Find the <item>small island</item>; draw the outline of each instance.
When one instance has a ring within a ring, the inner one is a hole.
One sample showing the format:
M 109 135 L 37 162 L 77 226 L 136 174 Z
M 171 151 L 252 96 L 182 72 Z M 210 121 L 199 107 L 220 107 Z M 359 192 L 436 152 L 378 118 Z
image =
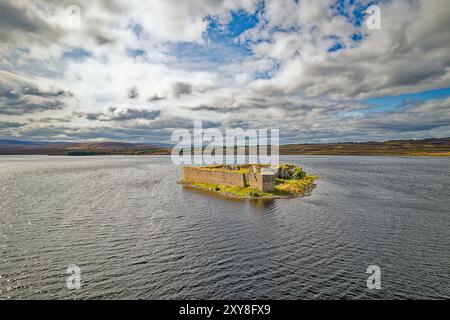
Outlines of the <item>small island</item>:
M 301 167 L 290 164 L 272 165 L 249 164 L 245 165 L 226 165 L 204 166 L 187 166 L 183 167 L 183 178 L 179 183 L 188 187 L 216 192 L 227 197 L 246 199 L 262 199 L 290 198 L 303 196 L 309 193 L 314 187 L 314 181 L 318 177 L 307 174 Z

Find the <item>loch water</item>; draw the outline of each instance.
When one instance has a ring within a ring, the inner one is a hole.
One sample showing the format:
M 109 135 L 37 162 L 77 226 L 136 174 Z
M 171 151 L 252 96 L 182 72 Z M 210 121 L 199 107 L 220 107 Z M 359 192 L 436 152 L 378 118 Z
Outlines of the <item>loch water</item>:
M 450 298 L 450 158 L 440 157 L 292 156 L 282 157 L 281 161 L 301 165 L 308 172 L 320 176 L 311 195 L 295 199 L 259 200 L 229 200 L 213 194 L 187 189 L 175 183 L 181 176 L 181 168 L 173 164 L 168 156 L 50 157 L 46 156 L 0 156 L 0 299 L 290 299 L 383 299 Z M 370 265 L 379 266 L 381 271 L 381 290 L 367 289 L 367 269 Z M 67 267 L 77 265 L 81 272 L 81 290 L 67 289 Z

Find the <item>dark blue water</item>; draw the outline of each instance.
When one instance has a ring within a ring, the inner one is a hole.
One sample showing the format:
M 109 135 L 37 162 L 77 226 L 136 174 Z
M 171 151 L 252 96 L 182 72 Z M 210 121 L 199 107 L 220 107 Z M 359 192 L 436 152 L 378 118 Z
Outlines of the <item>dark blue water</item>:
M 337 298 L 360 299 L 450 298 L 450 158 L 436 157 L 346 157 L 306 156 L 284 157 L 283 161 L 301 165 L 309 172 L 321 176 L 312 195 L 304 198 L 267 201 L 234 201 L 187 189 L 175 183 L 180 177 L 180 168 L 172 165 L 169 157 L 82 157 L 1 156 L 0 164 L 0 298 L 65 299 L 132 299 L 236 299 L 240 298 L 307 299 L 326 299 Z M 79 291 L 68 290 L 66 268 L 74 263 L 81 268 L 82 287 Z M 369 290 L 366 285 L 368 265 L 378 265 L 381 269 L 381 290 Z

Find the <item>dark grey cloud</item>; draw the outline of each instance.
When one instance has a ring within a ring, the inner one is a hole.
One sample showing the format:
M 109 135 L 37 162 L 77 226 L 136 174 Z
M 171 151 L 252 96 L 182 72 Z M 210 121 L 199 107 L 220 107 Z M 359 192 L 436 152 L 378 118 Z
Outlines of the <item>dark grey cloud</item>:
M 0 121 L 0 130 L 3 129 L 17 128 L 21 127 L 25 125 L 24 123 L 12 122 L 6 122 Z
M 127 95 L 128 99 L 135 99 L 139 97 L 139 95 L 138 88 L 136 86 L 132 86 L 134 87 L 129 88 L 128 93 Z
M 182 82 L 177 82 L 173 84 L 172 88 L 174 96 L 178 98 L 179 97 L 183 95 L 187 95 L 192 93 L 193 89 L 192 85 Z
M 47 117 L 36 119 L 32 118 L 28 118 L 27 121 L 31 123 L 47 124 L 54 123 L 69 123 L 74 120 L 73 119 L 73 118 L 69 116 L 70 117 Z
M 114 126 L 106 126 L 92 127 L 80 129 L 62 125 L 52 125 L 50 126 L 35 128 L 31 128 L 20 132 L 16 137 L 25 140 L 30 140 L 61 141 L 61 136 L 66 136 L 68 140 L 87 141 L 95 139 L 102 139 L 120 141 L 143 142 L 153 142 L 160 141 L 164 139 L 170 140 L 171 132 L 166 129 L 157 129 L 149 130 L 146 128 L 137 128 L 135 127 L 125 128 Z
M 147 101 L 149 102 L 153 102 L 161 100 L 164 100 L 168 98 L 161 96 L 159 96 L 155 94 L 156 95 L 151 95 L 153 96 L 149 97 Z
M 20 99 L 10 100 L 4 99 L 0 96 L 0 114 L 7 115 L 20 115 L 39 112 L 51 110 L 58 110 L 64 108 L 64 103 L 58 100 L 50 101 L 45 101 L 34 103 L 26 99 Z
M 1 1 L 0 4 L 0 39 L 4 40 L 9 39 L 13 37 L 13 32 L 18 31 L 22 31 L 26 32 L 35 33 L 47 28 L 46 24 L 30 11 L 23 8 L 21 10 L 19 7 L 15 6 L 13 2 Z
M 186 107 L 187 109 L 195 111 L 204 111 L 221 112 L 231 112 L 234 110 L 230 109 L 226 109 L 219 107 L 212 106 L 206 105 L 201 105 L 197 106 L 191 107 Z
M 44 90 L 38 87 L 37 85 L 26 80 L 21 77 L 11 73 L 5 72 L 0 72 L 0 114 L 7 115 L 20 115 L 50 110 L 56 110 L 61 109 L 65 106 L 64 99 L 73 97 L 73 93 L 60 89 L 48 90 Z
M 218 128 L 222 130 L 229 128 L 241 128 L 245 130 L 251 129 L 272 128 L 279 129 L 282 143 L 298 143 L 352 141 L 385 140 L 403 138 L 424 138 L 432 136 L 439 137 L 447 136 L 450 131 L 450 99 L 443 99 L 412 104 L 402 109 L 394 109 L 387 113 L 378 113 L 340 114 L 330 110 L 315 108 L 305 113 L 296 113 L 285 109 L 287 113 L 271 114 L 259 109 L 253 109 L 250 113 L 244 109 L 239 109 L 220 120 L 221 111 L 215 112 L 210 118 L 215 120 L 204 119 L 203 128 Z M 137 111 L 122 110 L 120 117 L 118 108 L 112 108 L 101 114 L 104 120 L 94 127 L 85 127 L 81 128 L 76 125 L 72 126 L 69 122 L 59 124 L 57 119 L 47 122 L 39 122 L 40 127 L 32 126 L 23 126 L 14 128 L 16 136 L 21 135 L 25 137 L 58 137 L 65 136 L 69 139 L 87 140 L 96 138 L 111 139 L 123 141 L 169 141 L 174 129 L 184 129 L 193 130 L 193 121 L 185 117 L 161 113 L 158 117 L 151 119 Z M 113 113 L 117 119 L 142 119 L 149 120 L 140 122 L 113 121 Z M 99 114 L 94 114 L 91 119 L 101 120 Z M 78 117 L 87 115 L 79 113 Z

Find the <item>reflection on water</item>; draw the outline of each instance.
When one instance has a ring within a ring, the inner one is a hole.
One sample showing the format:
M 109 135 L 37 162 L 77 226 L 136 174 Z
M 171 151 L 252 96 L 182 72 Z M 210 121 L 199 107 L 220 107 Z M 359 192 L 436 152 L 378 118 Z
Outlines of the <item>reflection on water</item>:
M 279 208 L 276 202 L 280 200 L 262 199 L 256 199 L 248 202 L 250 206 L 250 212 L 254 214 L 272 214 L 276 213 L 279 209 Z
M 273 211 L 275 208 L 276 210 L 276 204 L 275 200 L 269 199 L 256 199 L 249 201 L 252 207 L 255 208 L 259 209 L 264 212 L 268 211 L 266 210 Z
M 375 298 L 450 298 L 450 258 L 449 171 L 448 158 L 324 157 L 317 156 L 287 157 L 282 160 L 294 163 L 321 177 L 310 196 L 296 199 L 258 200 L 231 200 L 214 193 L 188 189 L 175 183 L 181 176 L 180 168 L 171 164 L 169 158 L 164 156 L 70 158 L 66 157 L 0 157 L 0 298 L 72 298 L 209 299 L 266 298 L 284 299 Z M 366 286 L 367 266 L 375 264 L 382 268 L 382 291 L 369 291 Z M 82 290 L 70 292 L 66 287 L 66 268 L 73 263 L 81 268 Z

